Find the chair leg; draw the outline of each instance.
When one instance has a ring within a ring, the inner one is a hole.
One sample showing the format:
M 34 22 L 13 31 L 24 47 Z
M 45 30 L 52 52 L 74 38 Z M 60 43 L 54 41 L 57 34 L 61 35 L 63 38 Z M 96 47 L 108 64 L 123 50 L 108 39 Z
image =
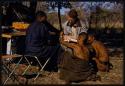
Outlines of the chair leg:
M 9 73 L 11 73 L 10 69 L 5 65 L 3 63 L 2 69 L 3 67 L 3 69 L 9 78 Z M 13 81 L 17 79 L 16 78 L 14 74 L 12 75 L 13 77 L 12 76 Z
M 23 76 L 25 74 L 31 65 L 33 63 L 30 63 L 28 59 L 27 59 L 25 55 L 24 57 L 28 63 L 29 64 L 27 68 L 26 68 L 22 74 Z
M 4 81 L 4 86 L 8 80 L 14 72 L 15 70 L 18 66 L 21 61 L 22 61 L 23 57 L 21 57 L 21 58 L 12 71 L 9 75 L 7 79 Z
M 34 79 L 35 81 L 37 79 L 40 74 L 41 70 L 42 72 L 44 68 L 48 62 L 49 62 L 50 58 L 48 58 L 44 65 L 43 65 L 37 75 Z
M 34 56 L 41 68 L 42 68 L 42 65 L 39 60 L 36 56 Z

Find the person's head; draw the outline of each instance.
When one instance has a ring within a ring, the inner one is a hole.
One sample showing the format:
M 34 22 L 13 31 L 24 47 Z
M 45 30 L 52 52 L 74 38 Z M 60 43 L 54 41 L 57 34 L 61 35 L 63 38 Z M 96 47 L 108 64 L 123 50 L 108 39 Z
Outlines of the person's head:
M 81 33 L 80 33 L 77 40 L 78 40 L 78 44 L 81 45 L 86 45 L 87 43 L 88 36 L 87 33 L 83 32 Z
M 73 9 L 69 11 L 67 15 L 67 19 L 71 27 L 74 23 L 75 23 L 78 18 L 78 15 L 76 10 L 74 9 Z
M 40 22 L 45 21 L 47 20 L 47 16 L 45 12 L 42 11 L 38 11 L 36 14 L 36 20 Z
M 90 45 L 95 39 L 95 35 L 96 35 L 94 31 L 89 31 L 88 34 L 88 41 L 87 41 Z

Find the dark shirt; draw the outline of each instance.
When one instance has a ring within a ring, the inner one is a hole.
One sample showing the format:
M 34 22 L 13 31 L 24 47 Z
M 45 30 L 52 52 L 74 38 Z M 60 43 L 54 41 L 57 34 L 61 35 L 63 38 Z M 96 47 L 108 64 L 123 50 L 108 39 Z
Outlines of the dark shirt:
M 60 31 L 58 30 L 54 27 L 47 21 L 43 21 L 45 22 L 41 22 L 44 23 L 49 29 L 49 31 L 54 32 L 58 34 Z
M 59 43 L 59 35 L 60 31 L 58 30 L 49 23 L 50 22 L 45 21 L 42 23 L 44 23 L 49 30 L 48 29 L 49 33 L 48 42 L 50 45 L 57 45 L 55 44 Z M 53 33 L 55 34 L 50 34 Z
M 37 21 L 35 21 L 35 22 L 31 24 L 27 30 L 26 35 L 26 53 L 40 53 L 43 49 L 45 44 L 46 46 L 47 44 L 47 38 L 49 34 L 48 33 L 48 28 L 45 26 L 46 25 Z
M 35 22 L 31 24 L 27 30 L 26 35 L 27 33 L 26 38 L 26 50 L 25 54 L 35 56 L 37 56 L 41 63 L 45 63 L 45 61 L 47 58 L 51 58 L 48 64 L 47 65 L 49 66 L 45 67 L 45 69 L 46 71 L 46 68 L 50 68 L 50 70 L 53 69 L 57 68 L 57 59 L 61 51 L 60 52 L 61 48 L 59 44 L 54 45 L 50 45 L 48 41 L 49 40 L 50 40 L 49 36 L 50 37 L 49 31 L 53 29 L 52 28 L 48 26 L 50 25 L 46 23 L 46 25 L 43 21 L 42 23 L 35 21 Z M 35 64 L 36 64 L 35 60 L 33 60 Z M 32 60 L 31 58 L 30 60 Z
M 56 58 L 58 54 L 57 52 L 59 51 L 60 45 L 58 44 L 52 46 L 48 44 L 50 43 L 47 41 L 51 38 L 49 38 L 50 36 L 49 31 L 53 29 L 46 25 L 48 25 L 50 25 L 46 23 L 46 24 L 43 22 L 42 23 L 35 21 L 35 22 L 31 24 L 27 30 L 26 35 L 26 49 L 25 54 L 32 55 L 42 58 L 43 57 L 48 57 L 46 58 L 51 57 L 52 57 Z

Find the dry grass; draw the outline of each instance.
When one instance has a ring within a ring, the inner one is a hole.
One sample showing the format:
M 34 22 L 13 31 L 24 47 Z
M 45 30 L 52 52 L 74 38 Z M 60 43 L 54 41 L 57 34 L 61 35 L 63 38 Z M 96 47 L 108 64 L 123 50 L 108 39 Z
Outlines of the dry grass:
M 123 55 L 124 54 L 120 53 L 117 55 L 114 54 L 112 57 L 110 56 L 111 63 L 112 63 L 114 67 L 109 73 L 99 72 L 98 73 L 100 76 L 101 74 L 101 81 L 86 81 L 79 83 L 76 84 L 91 84 L 89 85 L 94 84 L 115 84 L 115 85 L 117 84 L 122 85 L 123 83 Z M 33 79 L 35 78 L 33 78 L 28 80 L 28 84 L 33 84 L 31 85 L 40 84 L 65 84 L 65 82 L 59 79 L 59 73 L 57 72 L 53 72 L 43 71 L 43 75 L 37 78 L 38 79 L 34 81 Z M 8 80 L 7 84 L 19 84 L 19 83 L 15 81 L 14 83 L 12 80 Z M 23 68 L 25 68 L 24 65 Z M 30 71 L 32 70 L 31 68 Z M 36 68 L 35 70 L 37 70 Z M 4 76 L 3 78 L 5 78 Z

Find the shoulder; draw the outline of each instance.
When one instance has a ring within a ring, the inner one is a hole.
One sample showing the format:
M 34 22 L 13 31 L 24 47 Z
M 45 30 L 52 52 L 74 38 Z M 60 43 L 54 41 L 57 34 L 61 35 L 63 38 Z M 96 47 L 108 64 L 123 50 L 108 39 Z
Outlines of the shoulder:
M 46 25 L 44 23 L 40 23 L 40 22 L 34 21 L 29 27 L 29 28 L 33 28 L 36 27 L 34 28 L 44 27 Z
M 65 27 L 67 25 L 68 21 L 67 21 L 63 23 L 63 27 Z
M 93 48 L 97 50 L 102 48 L 103 46 L 103 44 L 99 41 L 95 40 L 91 45 L 93 46 Z
M 92 45 L 99 46 L 104 46 L 104 44 L 100 41 L 95 40 L 92 44 Z
M 38 22 L 37 25 L 38 28 L 43 30 L 44 29 L 48 29 L 48 26 L 45 24 L 41 22 Z
M 95 41 L 93 44 L 93 47 L 95 47 L 97 51 L 98 49 L 99 51 L 105 53 L 103 52 L 107 51 L 107 49 L 103 43 L 99 41 Z

